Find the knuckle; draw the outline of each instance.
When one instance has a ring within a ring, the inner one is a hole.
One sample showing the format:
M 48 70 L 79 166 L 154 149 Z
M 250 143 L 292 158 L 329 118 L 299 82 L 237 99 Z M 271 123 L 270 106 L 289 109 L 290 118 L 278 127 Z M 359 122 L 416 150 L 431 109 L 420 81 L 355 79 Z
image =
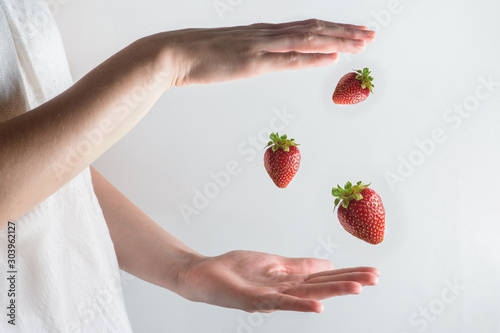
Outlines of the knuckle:
M 316 35 L 315 33 L 311 32 L 304 32 L 300 34 L 300 39 L 304 41 L 311 41 Z
M 290 63 L 296 62 L 297 61 L 299 57 L 299 53 L 295 51 L 291 51 L 286 54 L 286 60 Z
M 317 19 L 310 19 L 308 23 L 309 27 L 314 30 L 322 30 L 325 26 L 325 25 L 324 21 Z
M 235 48 L 237 53 L 243 56 L 249 56 L 256 52 L 260 47 L 262 43 L 262 41 L 257 39 L 252 39 L 254 40 L 251 40 L 247 43 L 245 43 Z
M 342 26 L 342 27 L 337 28 L 339 29 L 339 33 L 343 35 L 344 35 L 348 34 L 352 32 L 352 29 L 351 29 L 347 27 Z
M 357 29 L 348 28 L 344 28 L 345 34 L 345 35 L 349 35 L 352 38 L 356 39 L 360 39 L 364 36 L 363 32 Z

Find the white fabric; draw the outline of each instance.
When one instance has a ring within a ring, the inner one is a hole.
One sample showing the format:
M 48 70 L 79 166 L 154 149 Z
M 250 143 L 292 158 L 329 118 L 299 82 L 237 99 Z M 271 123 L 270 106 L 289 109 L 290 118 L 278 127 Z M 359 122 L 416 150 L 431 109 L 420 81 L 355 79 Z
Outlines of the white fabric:
M 8 282 L 7 277 L 7 228 L 0 231 L 0 332 L 117 332 L 124 333 L 132 331 L 125 309 L 116 254 L 103 216 L 92 186 L 89 168 L 86 169 L 53 195 L 16 221 L 16 326 L 8 324 L 6 314 Z M 58 30 L 45 0 L 0 0 L 0 123 L 34 108 L 62 92 L 73 84 Z

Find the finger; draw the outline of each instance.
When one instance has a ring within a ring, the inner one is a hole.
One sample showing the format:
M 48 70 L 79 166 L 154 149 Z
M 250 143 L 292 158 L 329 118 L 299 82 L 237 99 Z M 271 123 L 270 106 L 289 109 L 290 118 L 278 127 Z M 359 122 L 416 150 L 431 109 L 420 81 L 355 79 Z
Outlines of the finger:
M 267 52 L 261 55 L 256 68 L 256 74 L 259 75 L 264 73 L 276 71 L 305 69 L 307 68 L 328 66 L 334 63 L 339 59 L 337 53 L 329 54 L 314 53 L 302 54 L 297 52 L 277 53 L 269 53 Z
M 377 275 L 371 273 L 365 272 L 367 273 L 354 272 L 356 273 L 347 273 L 335 275 L 325 276 L 321 276 L 306 280 L 304 283 L 310 284 L 317 283 L 323 283 L 345 281 L 354 281 L 359 283 L 364 286 L 367 285 L 377 285 L 379 280 Z
M 348 53 L 359 53 L 366 47 L 366 41 L 361 39 L 352 39 L 318 34 L 310 32 L 304 32 L 299 34 L 287 35 L 281 35 L 262 39 L 261 43 L 258 43 L 258 47 L 269 52 L 288 52 L 293 51 L 305 53 L 333 53 L 337 52 Z
M 260 312 L 273 312 L 278 310 L 285 311 L 311 312 L 315 312 L 319 313 L 323 311 L 323 305 L 319 301 L 311 299 L 306 299 L 290 295 L 284 294 L 268 294 L 265 299 L 262 300 L 258 303 L 263 304 L 268 304 L 264 307 L 259 307 Z
M 330 261 L 322 259 L 308 258 L 292 258 L 282 257 L 282 262 L 287 269 L 287 274 L 311 274 L 316 272 L 327 271 L 333 270 L 334 266 Z
M 266 30 L 269 36 L 276 35 L 284 35 L 297 34 L 305 32 L 309 32 L 324 35 L 347 38 L 352 39 L 360 39 L 368 41 L 371 41 L 375 38 L 376 32 L 371 30 L 364 30 L 356 28 L 341 26 L 325 26 L 320 28 L 310 27 L 311 28 L 303 27 L 291 27 L 286 29 L 272 30 Z
M 315 19 L 309 19 L 305 20 L 281 23 L 260 23 L 251 25 L 251 27 L 258 29 L 267 29 L 272 30 L 287 29 L 293 27 L 307 27 L 313 29 L 320 29 L 326 27 L 342 27 L 356 29 L 364 30 L 368 29 L 364 26 L 354 25 L 351 24 L 337 23 Z
M 295 287 L 291 288 L 285 292 L 286 294 L 302 298 L 306 298 L 310 299 L 321 300 L 326 299 L 332 297 L 343 296 L 351 294 L 360 294 L 362 291 L 362 286 L 360 283 L 353 281 L 342 281 L 340 282 L 334 282 L 311 284 L 301 284 Z
M 373 267 L 353 267 L 351 268 L 346 268 L 327 271 L 318 272 L 313 274 L 308 275 L 308 279 L 310 279 L 321 276 L 327 276 L 343 274 L 347 273 L 360 272 L 365 272 L 374 274 L 378 276 L 380 275 L 379 270 Z
M 242 26 L 215 28 L 222 33 L 240 33 L 255 37 L 262 37 L 282 35 L 297 34 L 305 32 L 309 32 L 353 39 L 362 39 L 369 43 L 375 38 L 375 31 L 369 30 L 364 26 L 360 26 L 345 24 L 341 24 L 318 20 L 307 20 L 303 21 L 276 24 L 262 23 L 255 24 L 248 26 Z M 199 31 L 202 33 L 203 29 Z

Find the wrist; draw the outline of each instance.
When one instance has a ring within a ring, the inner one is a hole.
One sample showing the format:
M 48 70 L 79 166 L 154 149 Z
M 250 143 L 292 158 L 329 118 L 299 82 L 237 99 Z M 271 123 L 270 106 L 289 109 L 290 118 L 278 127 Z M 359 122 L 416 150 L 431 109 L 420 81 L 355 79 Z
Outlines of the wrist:
M 169 60 L 169 51 L 165 46 L 161 44 L 156 35 L 150 35 L 136 40 L 123 50 L 130 55 L 129 65 L 139 68 L 143 75 L 147 75 L 147 79 L 146 88 L 154 90 L 160 89 L 163 93 L 172 87 L 175 80 L 175 71 Z
M 175 261 L 167 268 L 165 276 L 165 283 L 164 287 L 182 296 L 186 296 L 186 289 L 190 289 L 189 288 L 187 281 L 190 274 L 201 262 L 205 261 L 207 257 L 200 254 L 190 249 L 186 250 L 183 249 L 173 260 Z
M 165 91 L 177 85 L 180 76 L 179 73 L 180 71 L 178 59 L 174 55 L 172 44 L 173 44 L 172 38 L 169 38 L 167 33 L 159 33 L 153 35 L 147 36 L 140 39 L 132 44 L 136 44 L 137 49 L 149 63 L 152 70 L 152 75 L 151 80 L 161 85 Z

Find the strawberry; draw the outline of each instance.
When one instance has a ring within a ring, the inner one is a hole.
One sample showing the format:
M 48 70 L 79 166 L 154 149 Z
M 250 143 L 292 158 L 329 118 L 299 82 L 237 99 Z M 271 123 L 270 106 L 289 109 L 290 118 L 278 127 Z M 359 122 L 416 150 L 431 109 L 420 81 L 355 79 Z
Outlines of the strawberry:
M 271 142 L 270 140 L 266 147 L 269 147 L 264 154 L 264 162 L 266 170 L 273 181 L 279 188 L 285 188 L 291 181 L 297 172 L 298 170 L 301 158 L 300 152 L 296 144 L 293 139 L 288 140 L 286 135 L 279 136 L 277 132 L 270 135 Z
M 374 86 L 371 82 L 374 78 L 368 75 L 371 73 L 368 68 L 364 68 L 363 71 L 359 70 L 347 74 L 342 77 L 337 85 L 332 97 L 334 103 L 343 105 L 350 104 L 355 104 L 364 101 L 370 93 L 373 93 L 372 89 Z
M 363 240 L 371 244 L 378 244 L 382 242 L 384 238 L 385 224 L 385 210 L 380 197 L 376 192 L 368 187 L 371 184 L 363 185 L 360 181 L 354 186 L 348 181 L 343 190 L 340 186 L 332 188 L 332 195 L 336 197 L 335 202 L 335 208 L 341 203 L 337 212 L 340 223 L 346 231 L 358 238 Z

